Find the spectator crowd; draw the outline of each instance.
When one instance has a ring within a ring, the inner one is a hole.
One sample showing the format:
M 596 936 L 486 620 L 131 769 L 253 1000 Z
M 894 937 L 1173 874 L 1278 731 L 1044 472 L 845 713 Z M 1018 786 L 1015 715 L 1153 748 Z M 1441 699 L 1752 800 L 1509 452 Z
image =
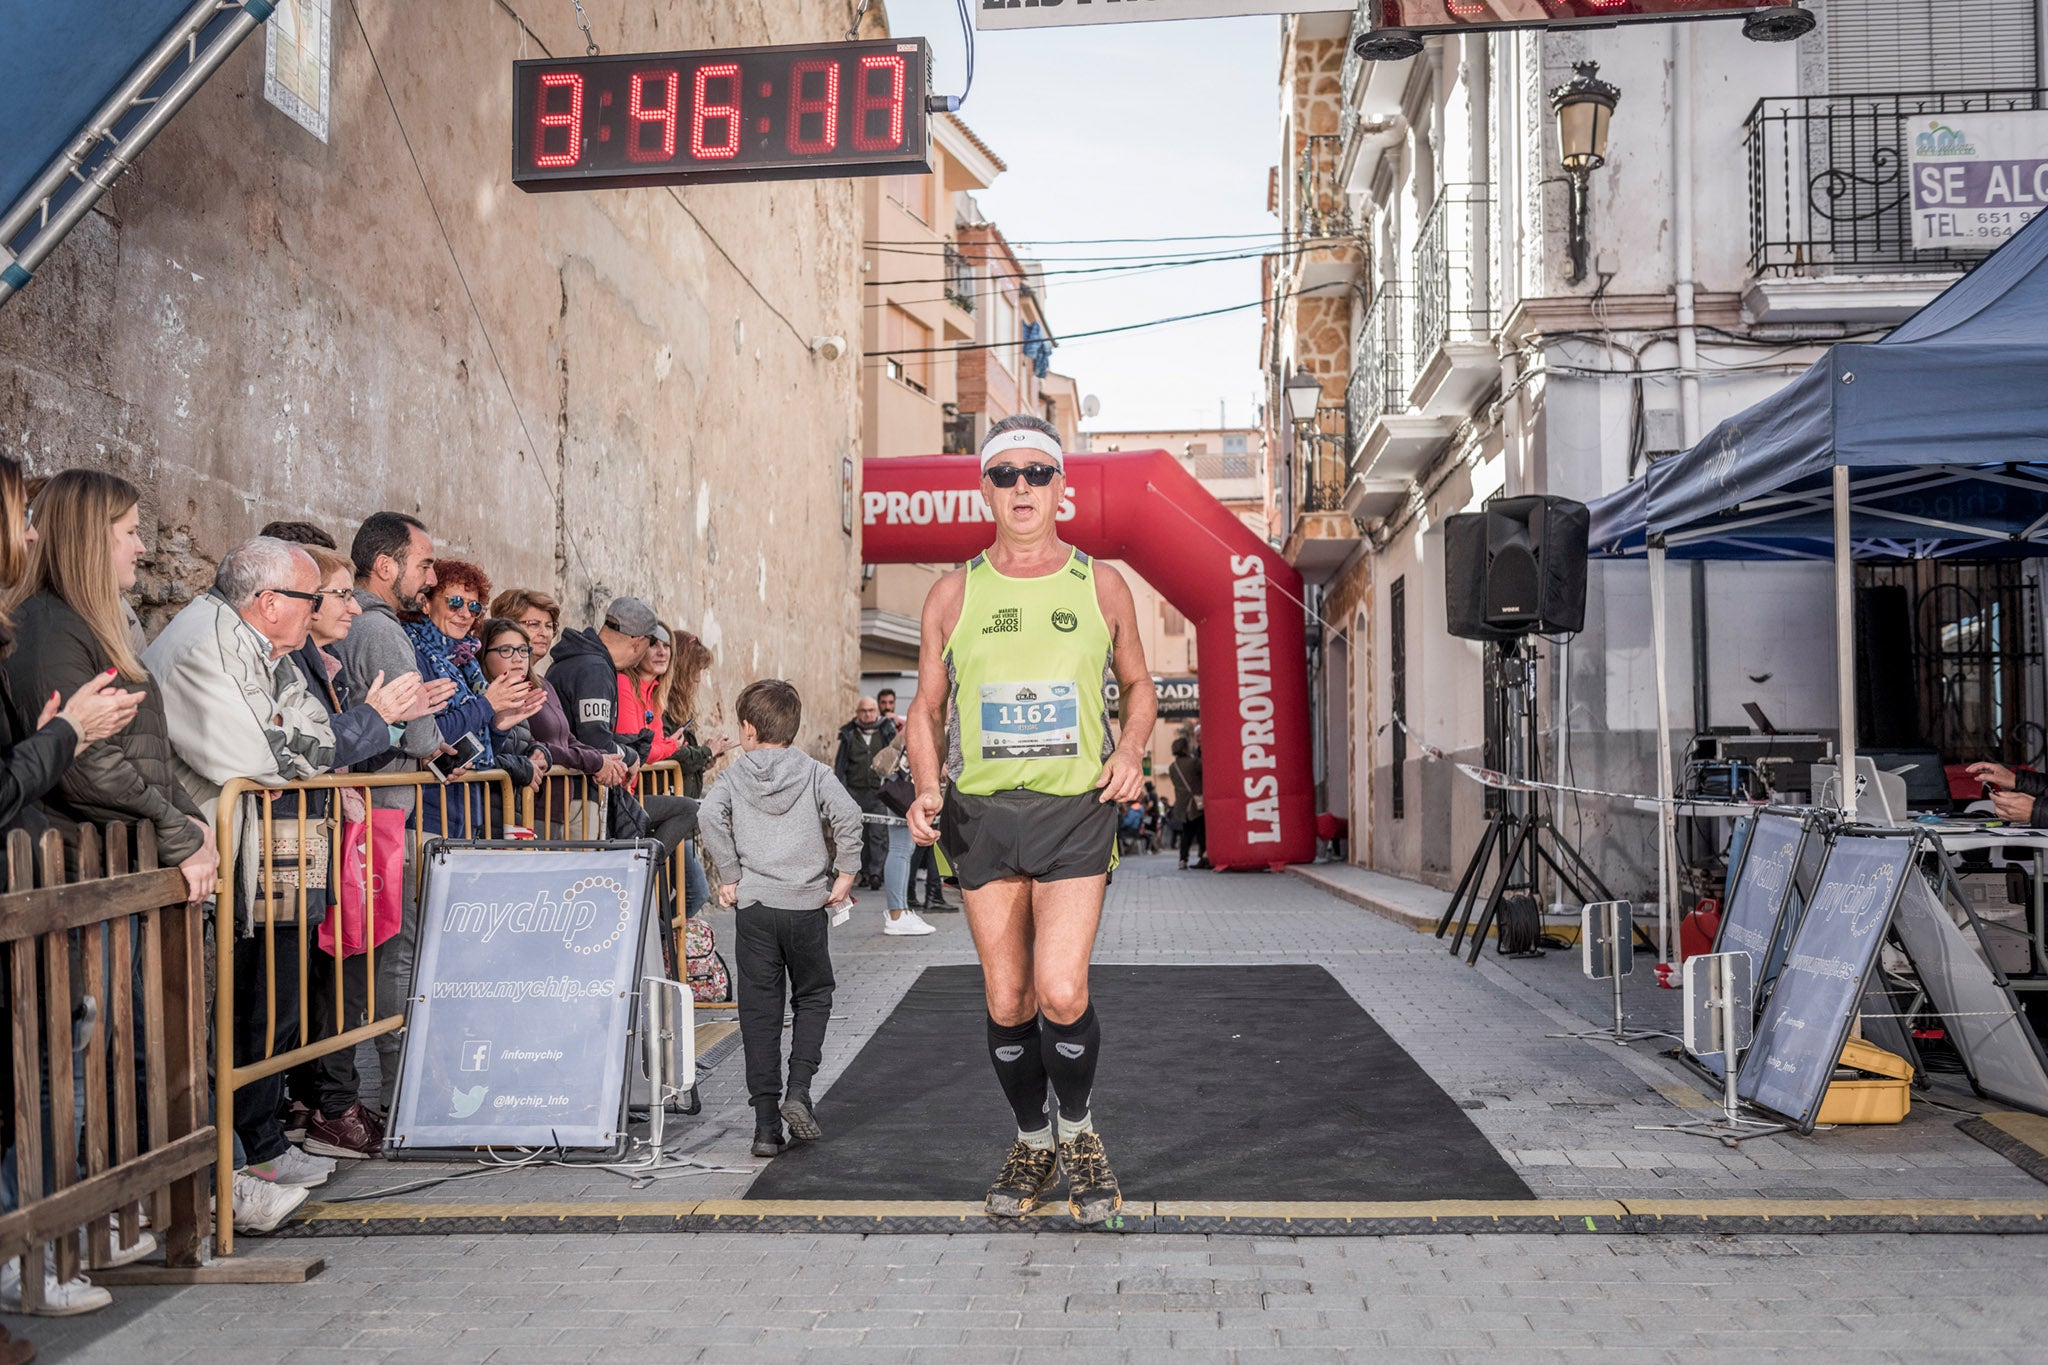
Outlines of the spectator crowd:
M 275 521 L 222 556 L 213 583 L 148 642 L 130 599 L 143 555 L 140 490 L 117 475 L 75 468 L 31 484 L 16 460 L 0 458 L 0 831 L 56 829 L 74 852 L 81 827 L 116 822 L 153 832 L 159 860 L 178 869 L 194 904 L 217 897 L 222 848 L 236 850 L 231 901 L 210 922 L 233 934 L 233 1052 L 241 1066 L 366 1023 L 369 987 L 362 958 L 311 950 L 300 1001 L 298 907 L 312 927 L 337 916 L 326 876 L 280 888 L 284 868 L 299 866 L 298 831 L 382 819 L 404 832 L 399 923 L 374 954 L 378 1011 L 396 1009 L 410 985 L 416 942 L 417 842 L 423 837 L 653 838 L 682 857 L 683 885 L 667 891 L 693 917 L 710 897 L 695 838 L 706 774 L 736 742 L 701 723 L 696 694 L 714 655 L 701 639 L 665 623 L 641 597 L 618 597 L 589 628 L 565 628 L 560 602 L 538 587 L 495 588 L 481 565 L 438 557 L 429 526 L 406 512 L 375 512 L 356 528 L 346 550 L 323 527 Z M 236 1091 L 232 1222 L 241 1230 L 272 1231 L 345 1159 L 377 1156 L 393 1096 L 399 1038 L 378 1037 L 379 1082 L 367 1093 L 348 1047 Z M 61 1283 L 49 1258 L 45 1312 L 85 1312 L 109 1300 L 83 1276 Z M 422 773 L 412 784 L 287 789 L 294 781 L 330 774 Z M 506 805 L 502 783 L 451 780 L 491 769 L 533 796 L 533 829 Z M 0 1209 L 16 1208 L 13 1105 L 9 1103 Z M 21 1307 L 18 1262 L 0 1269 L 0 1309 Z M 243 797 L 223 818 L 219 797 L 238 778 L 271 790 Z M 657 791 L 642 769 L 672 759 L 683 777 Z M 12 1094 L 13 1039 L 0 1049 Z M 258 936 L 259 920 L 291 927 Z M 126 1256 L 153 1251 L 147 1234 Z

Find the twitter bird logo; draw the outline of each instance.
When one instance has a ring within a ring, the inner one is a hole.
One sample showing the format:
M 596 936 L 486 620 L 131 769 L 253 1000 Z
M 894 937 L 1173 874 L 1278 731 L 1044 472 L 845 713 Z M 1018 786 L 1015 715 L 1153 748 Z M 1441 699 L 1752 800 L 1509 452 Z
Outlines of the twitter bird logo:
M 466 1091 L 459 1089 L 453 1090 L 450 1117 L 460 1119 L 469 1117 L 475 1114 L 481 1106 L 488 1090 L 487 1085 L 479 1084 Z

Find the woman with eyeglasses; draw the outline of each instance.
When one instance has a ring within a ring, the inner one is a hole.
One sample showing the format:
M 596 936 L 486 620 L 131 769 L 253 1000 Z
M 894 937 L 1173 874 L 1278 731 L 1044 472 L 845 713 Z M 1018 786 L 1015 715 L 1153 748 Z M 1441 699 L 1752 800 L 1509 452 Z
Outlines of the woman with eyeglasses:
M 535 787 L 542 792 L 537 798 L 536 832 L 543 837 L 558 837 L 571 799 L 581 799 L 582 776 L 596 776 L 606 769 L 606 756 L 576 739 L 560 702 L 553 690 L 531 674 L 540 654 L 526 625 L 516 619 L 500 616 L 486 621 L 478 634 L 485 644 L 481 659 L 485 677 L 493 681 L 506 674 L 530 680 L 539 695 L 540 705 L 523 727 L 545 756 L 545 765 Z
M 465 770 L 479 772 L 500 766 L 523 785 L 534 780 L 516 739 L 501 747 L 500 739 L 538 711 L 542 700 L 522 672 L 508 672 L 487 680 L 477 660 L 482 643 L 474 634 L 490 594 L 490 582 L 479 567 L 463 560 L 439 559 L 434 566 L 436 583 L 426 596 L 424 617 L 404 622 L 424 678 L 452 680 L 456 685 L 455 695 L 436 717 L 444 744 L 454 747 L 465 735 L 475 737 L 480 752 Z M 422 794 L 421 828 L 429 833 L 482 838 L 489 822 L 487 798 L 482 783 L 450 783 L 439 791 Z

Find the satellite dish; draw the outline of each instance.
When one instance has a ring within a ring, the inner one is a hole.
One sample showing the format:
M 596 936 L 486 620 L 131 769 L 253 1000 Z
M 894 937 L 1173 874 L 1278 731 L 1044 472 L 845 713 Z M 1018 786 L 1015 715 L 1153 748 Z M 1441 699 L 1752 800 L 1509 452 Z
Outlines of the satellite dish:
M 1083 418 L 1092 419 L 1098 415 L 1101 409 L 1099 398 L 1095 395 L 1091 394 L 1082 397 L 1080 409 Z

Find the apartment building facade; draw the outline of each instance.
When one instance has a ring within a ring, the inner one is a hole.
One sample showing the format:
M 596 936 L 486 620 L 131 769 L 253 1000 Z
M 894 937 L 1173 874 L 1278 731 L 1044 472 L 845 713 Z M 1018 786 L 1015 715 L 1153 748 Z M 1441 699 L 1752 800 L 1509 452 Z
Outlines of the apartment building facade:
M 2039 0 L 1986 0 L 1968 20 L 1903 0 L 1813 0 L 1818 30 L 1795 43 L 1754 43 L 1729 21 L 1429 38 L 1421 55 L 1399 62 L 1363 62 L 1350 49 L 1368 16 L 1312 15 L 1284 20 L 1281 158 L 1269 198 L 1293 243 L 1269 260 L 1264 362 L 1272 388 L 1275 530 L 1312 585 L 1325 808 L 1354 810 L 1354 861 L 1447 887 L 1479 840 L 1484 792 L 1422 746 L 1471 763 L 1489 756 L 1484 648 L 1445 633 L 1442 522 L 1497 495 L 1549 492 L 1590 502 L 1782 386 L 1837 339 L 1874 339 L 1934 296 L 1982 254 L 1914 250 L 1901 181 L 1912 131 L 1945 110 L 2042 108 Z M 1718 563 L 1675 569 L 1667 589 L 1674 733 L 1747 723 L 1743 703 L 1758 702 L 1782 730 L 1827 730 L 1833 721 L 1832 605 L 1823 565 Z M 1653 791 L 1656 731 L 1647 574 L 1640 562 L 1594 561 L 1584 631 L 1568 642 L 1538 641 L 1544 775 L 1586 787 Z M 1655 850 L 1652 819 L 1627 803 L 1586 796 L 1559 803 L 1560 820 L 1620 894 L 1653 895 Z M 1560 159 L 1552 93 L 1584 75 L 1619 89 L 1604 165 L 1587 175 L 1581 216 Z M 1944 594 L 1915 579 L 1937 638 L 1971 593 L 2034 593 L 2030 569 L 1957 566 Z M 1320 388 L 1313 421 L 1289 422 L 1284 387 L 1305 369 Z M 1983 656 L 1960 667 L 2007 668 L 2012 658 Z M 1584 276 L 1573 278 L 1574 236 L 1584 239 Z

